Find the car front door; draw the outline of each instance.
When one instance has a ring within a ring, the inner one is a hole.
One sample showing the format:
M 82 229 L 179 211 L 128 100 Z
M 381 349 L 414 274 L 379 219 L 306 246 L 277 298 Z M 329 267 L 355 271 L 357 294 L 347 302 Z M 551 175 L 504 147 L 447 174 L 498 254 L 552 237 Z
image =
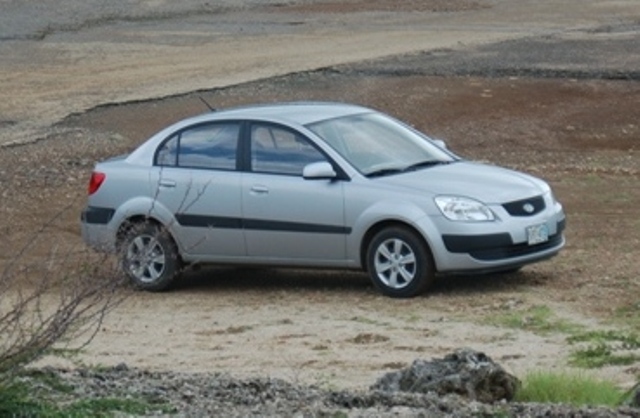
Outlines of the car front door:
M 237 154 L 241 123 L 233 122 L 203 124 L 191 127 L 174 135 L 162 144 L 156 153 L 155 166 L 150 179 L 157 201 L 175 216 L 175 225 L 168 225 L 182 248 L 183 252 L 208 259 L 242 257 L 246 256 L 246 251 L 241 223 L 241 175 L 237 169 Z
M 250 162 L 250 169 L 243 174 L 242 189 L 243 222 L 248 255 L 253 258 L 286 263 L 287 260 L 304 264 L 305 259 L 314 264 L 333 264 L 346 258 L 346 235 L 351 231 L 345 226 L 344 209 L 343 181 L 304 179 L 302 175 L 303 167 L 312 162 L 326 161 L 326 157 L 303 136 L 287 128 L 276 125 L 253 123 L 248 131 Z

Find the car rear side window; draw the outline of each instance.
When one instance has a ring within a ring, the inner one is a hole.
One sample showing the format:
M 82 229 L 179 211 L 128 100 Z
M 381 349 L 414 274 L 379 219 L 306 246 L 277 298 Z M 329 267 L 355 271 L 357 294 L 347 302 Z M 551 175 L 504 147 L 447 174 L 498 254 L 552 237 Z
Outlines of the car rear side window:
M 270 125 L 254 124 L 251 129 L 251 157 L 252 171 L 256 172 L 295 175 L 302 175 L 304 166 L 310 163 L 327 160 L 322 153 L 312 146 L 306 138 L 289 130 Z
M 163 143 L 158 150 L 156 156 L 156 165 L 163 166 L 177 166 L 177 155 L 179 135 L 174 135 L 168 140 Z
M 213 124 L 201 125 L 187 129 L 167 140 L 158 150 L 155 164 L 163 166 L 175 166 L 189 168 L 198 168 L 232 170 L 236 169 L 236 159 L 240 127 L 239 123 L 217 123 Z

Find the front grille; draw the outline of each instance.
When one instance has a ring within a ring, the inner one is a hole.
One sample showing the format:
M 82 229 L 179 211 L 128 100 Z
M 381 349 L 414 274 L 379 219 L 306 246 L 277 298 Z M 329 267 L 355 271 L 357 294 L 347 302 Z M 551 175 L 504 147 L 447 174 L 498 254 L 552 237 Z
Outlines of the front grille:
M 544 210 L 546 206 L 544 200 L 543 196 L 539 196 L 531 198 L 516 201 L 503 204 L 504 209 L 512 216 L 531 216 L 536 214 Z

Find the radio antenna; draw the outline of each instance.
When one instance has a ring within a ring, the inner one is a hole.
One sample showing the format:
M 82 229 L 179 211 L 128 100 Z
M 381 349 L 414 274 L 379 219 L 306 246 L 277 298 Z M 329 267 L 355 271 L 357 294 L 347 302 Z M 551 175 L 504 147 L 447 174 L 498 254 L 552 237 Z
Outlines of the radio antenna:
M 198 97 L 207 107 L 211 112 L 215 112 L 217 110 L 209 104 L 202 96 L 198 96 Z

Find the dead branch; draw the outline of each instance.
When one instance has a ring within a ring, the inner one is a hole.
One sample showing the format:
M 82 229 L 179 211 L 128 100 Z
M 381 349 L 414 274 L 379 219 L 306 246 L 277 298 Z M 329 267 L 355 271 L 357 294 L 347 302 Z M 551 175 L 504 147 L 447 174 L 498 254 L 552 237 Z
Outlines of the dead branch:
M 59 244 L 56 238 L 56 223 L 68 207 L 55 215 L 34 233 L 4 266 L 0 266 L 0 383 L 8 379 L 25 366 L 41 357 L 53 348 L 59 347 L 80 349 L 91 341 L 100 327 L 106 314 L 121 302 L 127 293 L 122 287 L 124 280 L 112 255 L 98 254 L 87 248 L 79 241 L 75 244 Z

